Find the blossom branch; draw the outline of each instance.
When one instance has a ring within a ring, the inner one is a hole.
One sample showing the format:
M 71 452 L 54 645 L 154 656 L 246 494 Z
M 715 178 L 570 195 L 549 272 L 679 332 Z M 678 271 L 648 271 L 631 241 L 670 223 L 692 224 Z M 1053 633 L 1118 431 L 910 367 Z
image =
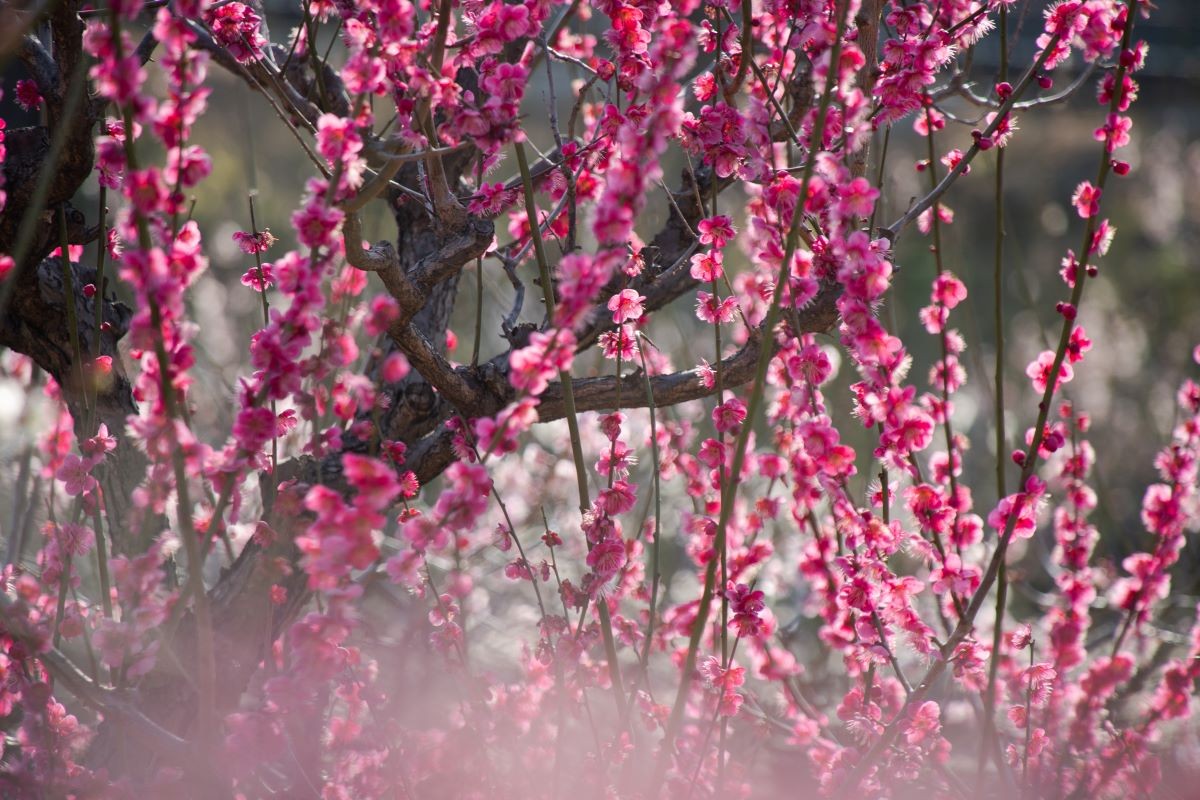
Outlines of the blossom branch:
M 966 171 L 972 161 L 982 150 L 980 140 L 991 136 L 1003 123 L 1015 104 L 1049 59 L 1062 35 L 1062 31 L 1056 31 L 1037 59 L 1022 76 L 1010 95 L 999 108 L 994 118 L 950 172 L 939 182 L 935 188 L 910 207 L 906 213 L 890 225 L 878 232 L 893 242 L 900 232 L 934 204 Z
M 971 631 L 975 620 L 996 581 L 1015 530 L 1019 512 L 1019 508 L 1008 515 L 1003 531 L 980 584 L 948 640 L 940 647 L 942 656 L 933 663 L 897 715 L 864 756 L 856 764 L 839 789 L 843 793 L 856 790 L 862 779 L 901 732 L 907 710 L 923 700 L 950 663 L 950 656 Z M 1042 397 L 1032 439 L 1024 455 L 1019 485 L 1022 491 L 1035 471 L 1045 431 L 1045 426 L 1074 324 L 1074 314 L 1064 316 L 1060 338 Z M 1096 224 L 1096 214 L 1091 214 L 1088 219 L 1081 249 L 1082 256 L 1075 275 L 1070 304 L 1077 309 L 1087 278 L 1087 265 Z M 1110 104 L 1110 113 L 1115 112 L 1121 103 L 1127 66 L 1123 62 L 1116 71 L 1115 89 Z M 1100 158 L 1096 186 L 1102 189 L 1111 170 L 1112 159 L 1106 142 Z M 1138 0 L 1128 0 L 1127 7 L 1129 14 L 1121 40 L 1121 52 L 1128 50 L 1133 28 L 1132 16 Z M 1035 64 L 1038 69 L 1044 63 L 1061 37 L 1060 28 L 1053 35 Z M 1032 68 L 1021 81 L 1026 84 L 1033 74 Z M 929 205 L 936 201 L 937 197 L 928 197 Z M 1003 114 L 997 116 L 996 123 L 1002 118 Z

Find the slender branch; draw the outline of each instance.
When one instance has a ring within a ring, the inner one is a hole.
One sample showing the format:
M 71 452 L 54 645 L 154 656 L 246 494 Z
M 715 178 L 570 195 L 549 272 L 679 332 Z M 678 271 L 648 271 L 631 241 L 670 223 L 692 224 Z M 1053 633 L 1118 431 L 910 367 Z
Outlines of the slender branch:
M 893 242 L 900 232 L 934 204 L 957 180 L 964 173 L 981 150 L 977 139 L 956 165 L 938 184 L 933 190 L 918 201 L 900 218 L 879 232 Z M 1012 93 L 999 108 L 993 120 L 983 131 L 980 138 L 990 137 L 999 127 L 1020 97 L 1040 71 L 1055 48 L 1062 34 L 1057 31 L 1044 48 L 1036 61 L 1028 69 L 1014 88 Z
M 579 496 L 580 514 L 586 514 L 590 506 L 586 467 L 584 462 L 571 376 L 569 370 L 559 370 L 564 406 L 575 465 Z M 613 691 L 619 716 L 624 721 L 627 717 L 620 671 L 607 603 L 601 600 L 597 605 Z M 555 303 L 553 283 L 539 227 L 535 223 L 531 229 L 548 318 L 553 319 Z M 524 187 L 524 196 L 527 215 L 530 220 L 538 220 L 531 175 L 523 143 L 519 139 L 515 144 L 515 149 Z
M 995 397 L 995 446 L 997 499 L 1006 497 L 1006 428 L 1004 418 L 1005 409 L 1003 372 L 1005 353 L 1004 331 L 1003 276 L 1005 229 L 1004 200 L 1004 178 L 1005 148 L 998 148 L 997 154 L 994 196 L 995 218 L 995 236 L 993 278 L 993 319 L 996 342 L 994 373 Z M 982 778 L 985 757 L 990 743 L 997 735 L 995 720 L 996 688 L 1000 656 L 1003 645 L 1004 618 L 1007 604 L 1008 586 L 1006 563 L 1002 562 L 998 574 L 995 620 L 984 704 L 985 727 L 979 757 L 979 774 Z M 1008 20 L 1007 7 L 1002 6 L 999 13 L 1000 58 L 999 81 L 1006 81 L 1008 76 Z
M 708 385 L 700 368 L 651 377 L 649 392 L 643 376 L 638 371 L 620 378 L 621 405 L 626 408 L 655 407 L 662 408 L 712 396 L 717 389 Z M 722 360 L 721 365 L 725 390 L 740 386 L 754 380 L 757 362 L 762 356 L 766 325 L 755 329 L 746 344 L 735 353 Z M 613 376 L 573 379 L 575 409 L 579 412 L 614 408 L 619 383 Z M 841 291 L 840 286 L 824 285 L 812 304 L 801 311 L 801 333 L 827 332 L 837 323 L 836 303 Z M 561 384 L 553 382 L 541 396 L 538 415 L 542 421 L 561 418 L 565 410 L 564 392 Z M 772 356 L 778 347 L 772 338 L 768 351 Z

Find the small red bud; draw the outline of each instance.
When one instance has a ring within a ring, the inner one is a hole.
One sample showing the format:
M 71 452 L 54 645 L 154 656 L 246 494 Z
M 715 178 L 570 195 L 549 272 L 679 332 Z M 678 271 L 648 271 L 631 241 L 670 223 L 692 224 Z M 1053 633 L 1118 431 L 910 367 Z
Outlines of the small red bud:
M 1047 75 L 1042 75 L 1037 78 L 1038 85 L 1044 90 L 1050 90 L 1053 86 L 1053 79 Z
M 986 151 L 991 149 L 994 145 L 993 138 L 986 136 L 982 136 L 977 139 L 976 143 L 981 151 Z
M 1098 275 L 1098 269 L 1095 265 L 1090 265 L 1086 268 L 1086 272 L 1088 276 L 1093 278 Z
M 1127 69 L 1132 67 L 1136 62 L 1137 57 L 1135 51 L 1131 49 L 1124 49 L 1120 56 L 1120 66 L 1124 67 Z
M 1011 457 L 1013 462 L 1019 466 L 1024 466 L 1026 459 L 1026 454 L 1021 450 L 1013 450 Z
M 97 290 L 95 284 L 89 283 L 83 286 L 82 291 L 85 297 L 89 298 L 93 298 L 96 294 Z
M 1114 160 L 1111 163 L 1112 170 L 1119 176 L 1124 176 L 1128 174 L 1130 170 L 1130 164 L 1126 162 Z
M 1013 88 L 1011 84 L 1007 82 L 1000 82 L 995 87 L 997 95 L 1001 100 L 1006 100 L 1013 94 Z
M 112 324 L 106 321 L 103 321 L 100 326 L 100 331 L 104 333 L 112 333 Z

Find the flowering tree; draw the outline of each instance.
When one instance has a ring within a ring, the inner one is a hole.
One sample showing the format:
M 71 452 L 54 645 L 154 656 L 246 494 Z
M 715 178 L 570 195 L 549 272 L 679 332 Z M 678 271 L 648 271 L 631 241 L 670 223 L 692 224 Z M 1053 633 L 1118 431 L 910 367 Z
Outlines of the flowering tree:
M 1200 626 L 1164 643 L 1155 633 L 1186 531 L 1197 522 L 1200 384 L 1186 381 L 1141 514 L 1153 547 L 1123 560 L 1121 576 L 1100 597 L 1087 401 L 1064 394 L 1093 344 L 1076 316 L 1114 236 L 1103 202 L 1124 174 L 1147 0 L 1062 0 L 1045 9 L 1032 60 L 1010 64 L 1009 31 L 1032 4 L 1006 0 L 699 0 L 676 2 L 311 0 L 294 31 L 268 31 L 261 6 L 239 2 L 112 0 L 104 9 L 67 0 L 54 4 L 0 3 L 0 51 L 22 63 L 15 101 L 41 114 L 42 125 L 0 131 L 0 337 L 5 375 L 54 402 L 55 415 L 5 477 L 15 488 L 0 618 L 4 797 L 647 797 L 770 796 L 807 787 L 831 796 L 1139 796 L 1159 781 L 1161 756 L 1179 751 L 1200 667 Z M 1040 401 L 1028 408 L 1004 405 L 1004 309 L 995 310 L 994 429 L 994 472 L 967 472 L 953 402 L 967 378 L 954 313 L 967 291 L 941 256 L 949 190 L 962 180 L 995 181 L 995 282 L 1004 277 L 1004 147 L 1018 134 L 1016 117 L 1096 81 L 1095 165 L 1072 196 L 1080 245 L 1062 258 L 1058 332 L 1025 373 Z M 293 135 L 297 168 L 312 174 L 290 220 L 297 246 L 288 252 L 251 213 L 235 238 L 263 313 L 222 431 L 196 424 L 193 284 L 206 268 L 208 239 L 188 208 L 214 165 L 191 135 L 210 98 L 211 66 L 240 79 Z M 936 268 L 920 321 L 938 350 L 925 381 L 910 378 L 913 357 L 880 315 L 897 270 L 892 247 L 899 237 L 928 236 Z M 924 191 L 891 220 L 881 215 L 879 185 L 891 126 L 912 124 L 925 143 Z M 1046 541 L 1057 592 L 1034 610 L 1010 608 L 1008 568 L 1034 536 Z M 499 331 L 484 326 L 486 293 L 475 290 L 475 329 L 450 329 L 456 297 L 499 270 L 512 282 Z M 700 363 L 679 363 L 654 343 L 676 305 L 693 310 L 708 330 Z M 372 203 L 395 218 L 390 240 L 363 240 Z M 975 49 L 998 37 L 999 73 L 972 68 Z M 955 128 L 951 104 L 977 107 L 977 129 Z M 93 171 L 101 185 L 99 207 L 76 205 Z M 452 362 L 448 341 L 473 342 L 470 361 Z M 839 369 L 857 376 L 848 393 L 830 386 Z M 856 432 L 834 424 L 834 409 L 848 407 Z

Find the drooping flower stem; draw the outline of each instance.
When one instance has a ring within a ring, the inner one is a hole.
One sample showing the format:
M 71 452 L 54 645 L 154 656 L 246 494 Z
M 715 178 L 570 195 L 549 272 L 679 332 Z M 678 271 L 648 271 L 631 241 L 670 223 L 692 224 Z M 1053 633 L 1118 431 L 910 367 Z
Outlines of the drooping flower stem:
M 793 214 L 788 227 L 784 251 L 774 292 L 760 335 L 762 339 L 745 419 L 735 443 L 733 456 L 723 494 L 714 548 L 718 553 L 723 549 L 740 471 L 744 462 L 750 432 L 763 401 L 767 370 L 773 351 L 774 329 L 779 320 L 782 297 L 790 275 L 791 263 L 797 248 L 808 188 L 815 170 L 817 153 L 821 149 L 826 119 L 838 80 L 842 39 L 846 25 L 846 0 L 837 5 L 836 30 L 831 50 L 829 72 L 813 124 L 809 152 L 805 164 Z M 682 724 L 683 713 L 693 678 L 699 645 L 713 600 L 717 563 L 716 559 L 708 561 L 699 607 L 692 628 L 679 685 L 663 739 L 650 794 L 656 795 L 664 777 L 673 751 L 674 741 Z
M 555 304 L 553 284 L 538 221 L 531 174 L 523 143 L 519 138 L 515 143 L 515 149 L 522 180 L 527 217 L 530 222 L 530 231 L 539 268 L 539 274 L 548 319 L 553 320 Z M 586 515 L 591 505 L 570 370 L 559 370 L 559 376 L 563 389 L 565 412 L 576 473 L 580 513 Z M 627 711 L 609 610 L 602 598 L 597 605 L 614 697 L 619 715 L 625 721 Z
M 197 709 L 197 729 L 202 752 L 214 744 L 215 722 L 215 652 L 210 609 L 202 575 L 203 557 L 193 522 L 187 470 L 183 449 L 175 446 L 172 450 L 172 462 L 176 488 L 177 516 L 188 565 L 188 587 L 192 596 L 195 617 Z M 154 348 L 158 364 L 161 399 L 166 416 L 173 424 L 178 418 L 175 389 L 171 379 L 171 363 L 163 341 L 161 312 L 153 296 L 148 294 L 151 323 L 155 335 Z M 135 130 L 132 109 L 126 106 L 123 110 L 126 177 L 136 171 L 138 163 L 134 137 Z M 139 249 L 148 253 L 153 246 L 149 224 L 144 215 L 134 210 Z M 114 9 L 109 15 L 119 59 L 122 44 L 120 18 Z
M 860 782 L 901 732 L 907 711 L 915 704 L 923 701 L 935 682 L 944 672 L 955 649 L 969 634 L 975 620 L 996 581 L 1024 503 L 1029 501 L 1023 496 L 1007 517 L 1004 529 L 985 573 L 965 613 L 942 648 L 942 658 L 935 660 L 893 721 L 852 770 L 840 787 L 841 794 L 856 790 Z M 1025 453 L 1019 483 L 1022 489 L 1037 467 L 1039 453 L 1045 434 L 1045 426 L 1074 324 L 1074 317 L 1064 315 L 1059 341 L 1041 400 L 1031 442 Z M 1083 293 L 1097 218 L 1094 213 L 1088 218 L 1070 301 L 1077 310 Z M 1117 70 L 1109 113 L 1115 113 L 1121 102 L 1127 68 L 1123 62 Z M 1108 145 L 1106 141 L 1101 156 L 1095 186 L 1102 190 L 1112 167 Z M 1128 50 L 1131 41 L 1136 0 L 1128 0 L 1128 18 L 1122 35 L 1121 52 Z M 1061 28 L 1051 36 L 1034 67 L 1039 69 L 1063 35 Z M 1028 73 L 1021 86 L 1028 85 Z
M 994 393 L 996 484 L 998 501 L 1007 495 L 1006 482 L 1007 440 L 1005 423 L 1004 380 L 1003 376 L 1005 353 L 1003 313 L 1003 276 L 1005 225 L 1004 204 L 1004 168 L 1006 148 L 1000 147 L 997 152 L 994 197 L 995 223 L 995 238 L 993 280 L 993 311 L 995 344 Z M 978 774 L 981 779 L 987 751 L 996 735 L 995 716 L 996 684 L 1000 653 L 1003 643 L 1004 620 L 1007 600 L 1007 564 L 1002 561 L 998 569 L 995 619 L 987 683 L 984 698 L 985 727 L 982 735 Z M 1008 77 L 1008 55 L 1007 6 L 1001 6 L 999 14 L 999 82 L 1006 82 Z

